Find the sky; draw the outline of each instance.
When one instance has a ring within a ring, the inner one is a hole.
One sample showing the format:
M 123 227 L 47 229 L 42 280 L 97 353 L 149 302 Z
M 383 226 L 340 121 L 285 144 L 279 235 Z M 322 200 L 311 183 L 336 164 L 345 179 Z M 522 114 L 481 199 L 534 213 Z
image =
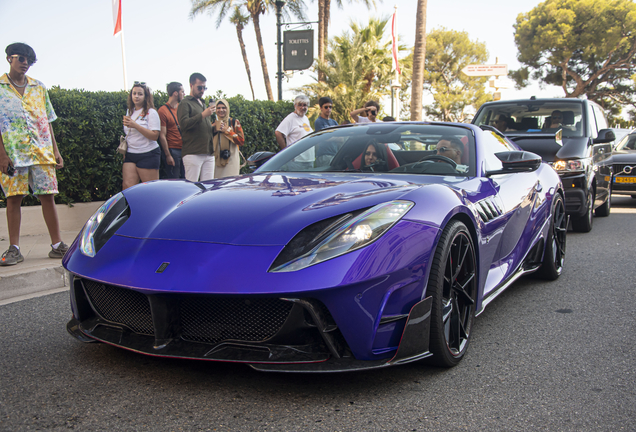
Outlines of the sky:
M 217 28 L 217 18 L 204 13 L 190 18 L 191 0 L 122 0 L 122 12 L 127 80 L 130 87 L 135 80 L 145 82 L 154 90 L 165 90 L 166 84 L 172 81 L 182 82 L 188 94 L 188 80 L 191 73 L 200 72 L 207 77 L 208 96 L 220 89 L 229 97 L 239 94 L 251 100 L 251 94 L 235 28 L 227 19 Z M 116 91 L 124 88 L 121 36 L 113 36 L 112 0 L 0 0 L 0 16 L 3 22 L 0 28 L 0 44 L 3 48 L 14 42 L 24 42 L 33 47 L 39 59 L 26 74 L 42 81 L 47 87 L 58 86 L 68 89 L 83 89 L 93 91 Z M 427 31 L 440 27 L 467 32 L 471 40 L 485 43 L 490 55 L 489 63 L 507 63 L 510 69 L 518 68 L 513 26 L 519 13 L 527 12 L 539 4 L 541 0 L 519 0 L 515 1 L 485 0 L 477 3 L 472 0 L 428 0 L 427 17 Z M 333 0 L 331 9 L 330 37 L 341 34 L 348 29 L 352 20 L 364 25 L 373 17 L 389 18 L 397 5 L 399 42 L 412 48 L 415 36 L 416 0 L 385 0 L 370 10 L 356 1 L 343 1 L 344 6 L 341 10 Z M 276 19 L 274 12 L 261 17 L 261 29 L 273 94 L 277 97 Z M 267 99 L 254 31 L 251 24 L 243 30 L 256 98 Z M 533 86 L 520 91 L 513 88 L 501 90 L 503 99 L 528 98 L 533 95 L 544 97 L 562 97 L 562 88 Z M 307 71 L 289 73 L 283 83 L 283 99 L 292 100 L 296 94 L 293 89 L 314 81 L 314 73 Z M 317 1 L 306 0 L 308 21 L 317 21 Z M 312 24 L 317 42 L 318 25 Z M 387 41 L 390 36 L 390 26 L 387 26 Z M 292 17 L 291 22 L 299 21 Z

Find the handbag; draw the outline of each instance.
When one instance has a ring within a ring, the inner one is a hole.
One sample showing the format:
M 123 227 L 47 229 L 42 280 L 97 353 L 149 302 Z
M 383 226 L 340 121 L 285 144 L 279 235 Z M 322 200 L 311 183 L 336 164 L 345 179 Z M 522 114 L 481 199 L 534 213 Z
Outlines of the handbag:
M 127 136 L 121 135 L 120 138 L 120 143 L 117 149 L 117 152 L 123 155 L 125 155 L 127 151 L 128 145 L 127 140 Z M 133 122 L 137 120 L 141 114 L 141 113 L 133 120 Z M 128 114 L 128 109 L 126 112 L 127 116 Z
M 120 143 L 117 149 L 117 152 L 123 155 L 125 155 L 128 146 L 126 136 L 122 135 L 121 137 L 120 135 Z

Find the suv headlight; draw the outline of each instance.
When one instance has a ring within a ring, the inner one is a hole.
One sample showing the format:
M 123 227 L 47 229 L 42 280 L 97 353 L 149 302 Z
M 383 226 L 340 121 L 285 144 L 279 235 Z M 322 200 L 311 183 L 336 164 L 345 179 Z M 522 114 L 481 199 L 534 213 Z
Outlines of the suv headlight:
M 556 171 L 560 174 L 566 174 L 586 172 L 590 162 L 589 158 L 583 158 L 585 159 L 561 160 L 557 160 L 552 163 L 551 164 Z
M 377 205 L 350 219 L 344 218 L 339 226 L 331 227 L 327 232 L 323 232 L 314 239 L 308 243 L 309 247 L 291 260 L 270 270 L 274 272 L 287 272 L 296 271 L 348 253 L 368 245 L 375 241 L 390 229 L 396 223 L 414 206 L 414 202 L 397 200 Z
M 130 217 L 130 209 L 126 200 L 122 193 L 120 192 L 109 199 L 91 216 L 80 234 L 80 250 L 85 256 L 93 257 L 124 223 Z

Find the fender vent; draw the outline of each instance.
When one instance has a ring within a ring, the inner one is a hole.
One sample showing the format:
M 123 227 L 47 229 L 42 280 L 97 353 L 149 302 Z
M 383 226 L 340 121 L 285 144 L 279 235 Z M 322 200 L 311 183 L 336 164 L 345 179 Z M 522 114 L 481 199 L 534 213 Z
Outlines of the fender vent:
M 488 222 L 502 215 L 503 213 L 502 209 L 498 205 L 495 200 L 493 200 L 491 196 L 475 203 L 474 206 L 484 223 Z

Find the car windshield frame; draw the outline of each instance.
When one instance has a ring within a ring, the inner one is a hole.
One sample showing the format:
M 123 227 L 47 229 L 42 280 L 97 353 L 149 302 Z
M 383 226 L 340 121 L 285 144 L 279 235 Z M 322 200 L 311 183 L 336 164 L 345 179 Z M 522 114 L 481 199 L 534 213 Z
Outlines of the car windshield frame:
M 255 171 L 256 173 L 277 172 L 330 173 L 336 172 L 380 174 L 417 174 L 474 177 L 476 172 L 475 132 L 468 125 L 436 123 L 416 123 L 401 122 L 397 123 L 350 125 L 321 130 L 308 135 L 277 154 Z M 378 160 L 367 167 L 363 153 L 373 153 L 373 149 L 378 154 Z M 443 137 L 452 139 L 443 146 L 447 150 L 441 150 L 437 156 L 437 144 Z M 439 157 L 446 154 L 450 157 Z
M 503 114 L 508 118 L 508 129 L 502 132 L 507 135 L 532 134 L 555 134 L 560 128 L 563 132 L 563 137 L 585 137 L 588 126 L 585 103 L 576 99 L 548 100 L 535 99 L 537 100 L 506 101 L 484 104 L 477 114 L 473 122 L 476 126 L 487 125 L 496 127 L 495 121 Z M 555 109 L 561 112 L 565 123 L 559 127 L 548 127 L 548 120 Z
M 628 134 L 621 138 L 621 140 L 616 144 L 615 149 L 617 151 L 623 151 L 636 150 L 636 133 L 633 132 Z M 625 148 L 626 145 L 630 144 L 631 140 L 633 145 L 634 143 L 634 148 Z

